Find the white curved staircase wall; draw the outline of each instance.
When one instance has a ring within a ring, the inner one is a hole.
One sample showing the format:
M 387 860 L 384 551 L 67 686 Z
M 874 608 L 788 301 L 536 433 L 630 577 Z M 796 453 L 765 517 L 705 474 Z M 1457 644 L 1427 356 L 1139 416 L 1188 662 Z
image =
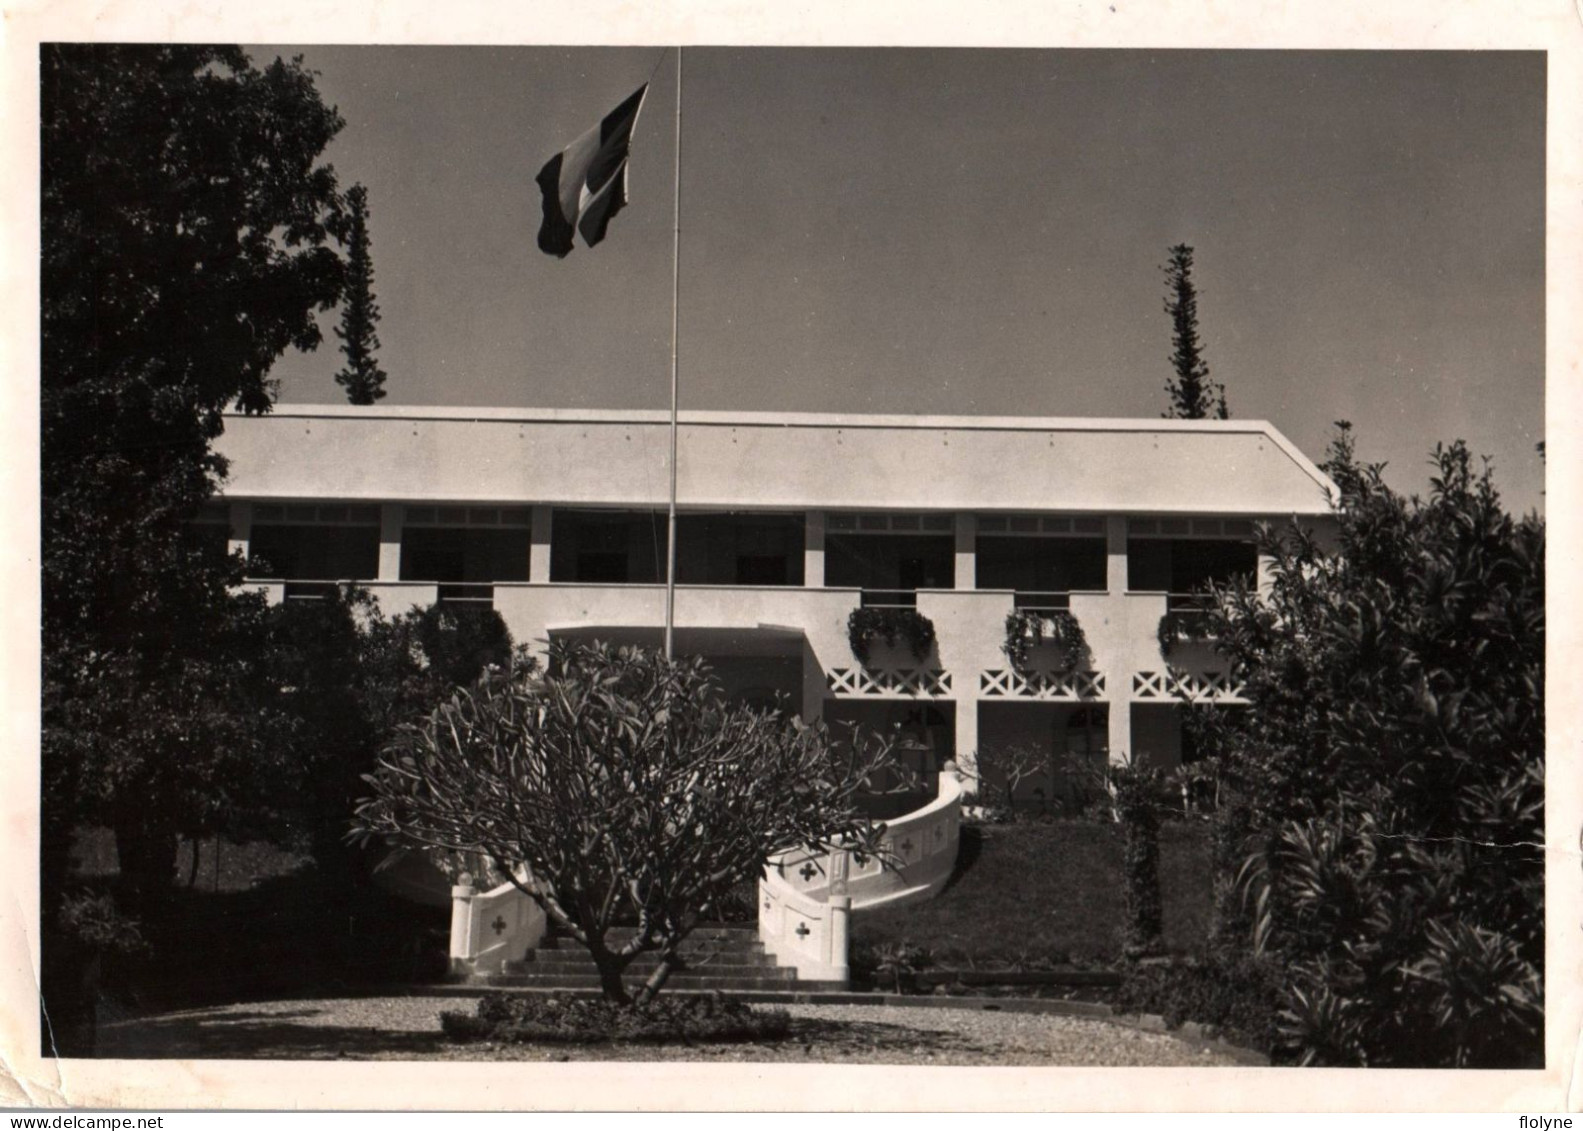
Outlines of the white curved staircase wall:
M 959 843 L 963 780 L 953 766 L 940 774 L 938 796 L 925 807 L 888 823 L 880 842 L 889 867 L 875 855 L 859 860 L 853 849 L 843 848 L 819 856 L 797 848 L 772 858 L 759 885 L 759 935 L 766 949 L 784 965 L 796 965 L 799 979 L 847 981 L 849 970 L 847 954 L 850 916 L 883 907 L 901 906 L 930 899 L 944 887 L 954 868 Z
M 545 913 L 534 900 L 509 881 L 487 892 L 480 893 L 464 874 L 462 882 L 452 887 L 452 919 L 450 953 L 450 967 L 453 976 L 503 974 L 506 962 L 522 960 L 529 949 L 539 945 L 547 932 Z

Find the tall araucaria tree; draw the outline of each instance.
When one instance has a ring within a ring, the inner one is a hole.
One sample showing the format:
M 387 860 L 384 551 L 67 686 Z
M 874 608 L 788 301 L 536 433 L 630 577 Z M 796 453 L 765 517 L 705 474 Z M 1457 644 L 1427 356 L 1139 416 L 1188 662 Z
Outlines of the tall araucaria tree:
M 877 740 L 833 743 L 824 725 L 728 702 L 701 660 L 667 660 L 653 652 L 552 640 L 547 672 L 520 679 L 486 678 L 404 733 L 367 780 L 374 794 L 357 809 L 357 837 L 385 837 L 397 845 L 479 854 L 542 906 L 549 920 L 590 949 L 607 999 L 641 1004 L 653 999 L 677 964 L 679 948 L 691 930 L 742 881 L 759 875 L 772 853 L 799 846 L 822 852 L 843 841 L 875 853 L 877 831 L 858 808 L 865 783 L 894 769 L 890 745 Z M 642 952 L 658 952 L 658 965 L 634 996 L 624 984 L 624 971 Z M 611 946 L 606 932 L 618 921 L 637 924 L 630 940 Z
M 1227 419 L 1229 415 L 1223 386 L 1210 380 L 1208 366 L 1204 359 L 1198 333 L 1196 288 L 1191 276 L 1193 264 L 1193 247 L 1180 243 L 1169 249 L 1169 260 L 1162 268 L 1166 278 L 1165 312 L 1171 317 L 1173 353 L 1170 358 L 1175 377 L 1164 387 L 1170 398 L 1169 408 L 1162 415 L 1167 418 L 1196 419 L 1210 418 Z
M 199 798 L 224 807 L 249 796 L 239 771 L 260 764 L 244 718 L 230 717 L 248 700 L 259 603 L 231 591 L 240 563 L 206 552 L 192 534 L 192 519 L 226 472 L 212 446 L 228 405 L 263 413 L 273 404 L 269 368 L 287 348 L 313 349 L 321 340 L 314 312 L 332 309 L 340 297 L 345 269 L 331 241 L 343 231 L 335 174 L 317 158 L 343 125 L 298 60 L 256 68 L 238 46 L 47 44 L 41 48 L 41 466 L 44 681 L 43 760 L 46 895 L 64 874 L 63 837 L 84 820 L 113 825 L 122 856 L 146 887 L 168 884 L 174 864 L 175 830 Z
M 346 366 L 336 374 L 336 381 L 345 388 L 349 403 L 356 405 L 369 405 L 385 396 L 386 373 L 380 368 L 374 355 L 380 344 L 375 328 L 381 317 L 372 289 L 374 275 L 367 224 L 368 216 L 367 189 L 359 183 L 346 193 L 348 255 L 346 292 L 340 324 L 335 331 L 346 359 Z

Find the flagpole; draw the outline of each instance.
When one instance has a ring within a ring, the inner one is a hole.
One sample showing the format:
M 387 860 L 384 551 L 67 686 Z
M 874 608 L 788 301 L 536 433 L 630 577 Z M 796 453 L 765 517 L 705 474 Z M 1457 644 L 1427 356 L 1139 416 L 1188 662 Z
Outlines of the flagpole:
M 680 197 L 682 80 L 682 47 L 677 45 L 676 76 L 673 255 L 673 308 L 670 380 L 670 480 L 667 533 L 667 564 L 665 606 L 664 650 L 667 661 L 673 658 L 675 583 L 677 544 L 678 364 Z

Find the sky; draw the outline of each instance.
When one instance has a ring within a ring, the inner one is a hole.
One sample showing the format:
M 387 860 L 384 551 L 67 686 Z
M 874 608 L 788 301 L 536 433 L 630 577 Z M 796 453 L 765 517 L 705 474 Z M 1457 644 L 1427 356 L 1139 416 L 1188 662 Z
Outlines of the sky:
M 1496 483 L 1512 510 L 1542 509 L 1544 414 L 1544 58 L 1542 53 L 1058 50 L 686 48 L 683 61 L 679 365 L 682 409 L 1155 417 L 1165 408 L 1171 346 L 1161 266 L 1172 243 L 1193 246 L 1204 354 L 1235 418 L 1268 420 L 1317 461 L 1340 418 L 1353 421 L 1361 458 L 1384 463 L 1397 490 L 1426 492 L 1431 448 L 1459 437 L 1494 462 Z M 389 405 L 665 408 L 669 392 L 676 57 L 662 48 L 353 47 L 251 47 L 256 60 L 300 53 L 348 124 L 326 153 L 344 184 L 366 184 Z M 631 151 L 630 200 L 602 244 L 558 260 L 537 250 L 539 167 L 652 75 Z M 317 353 L 287 355 L 275 368 L 283 403 L 341 402 L 333 312 Z

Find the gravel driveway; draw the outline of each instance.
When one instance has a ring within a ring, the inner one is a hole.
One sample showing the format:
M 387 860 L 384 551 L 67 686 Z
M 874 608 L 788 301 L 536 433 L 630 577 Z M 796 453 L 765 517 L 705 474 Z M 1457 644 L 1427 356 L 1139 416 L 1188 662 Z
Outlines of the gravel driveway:
M 474 998 L 412 996 L 350 999 L 312 999 L 240 1004 L 131 1019 L 100 1026 L 98 1056 L 126 1058 L 204 1058 L 710 1061 L 829 1062 L 867 1064 L 1177 1066 L 1231 1065 L 1238 1062 L 1225 1050 L 1163 1033 L 1143 1031 L 1105 1020 L 1049 1014 L 943 1008 L 793 1004 L 786 1007 L 794 1019 L 792 1035 L 784 1041 L 759 1044 L 675 1045 L 451 1045 L 439 1033 L 439 1014 L 446 1010 L 473 1011 Z

